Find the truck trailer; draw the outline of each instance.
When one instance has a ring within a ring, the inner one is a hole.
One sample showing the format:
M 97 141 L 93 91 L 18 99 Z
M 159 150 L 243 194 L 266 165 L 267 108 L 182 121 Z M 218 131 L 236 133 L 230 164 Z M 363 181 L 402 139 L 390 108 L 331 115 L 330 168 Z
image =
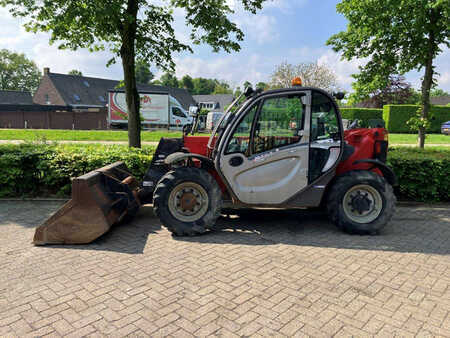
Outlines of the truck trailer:
M 154 128 L 164 128 L 180 130 L 186 125 L 192 124 L 193 118 L 189 114 L 182 106 L 177 99 L 168 93 L 144 92 L 139 92 L 141 105 L 140 109 L 141 119 L 141 124 L 145 129 Z M 111 128 L 118 128 L 127 129 L 128 123 L 128 114 L 125 91 L 110 91 L 108 97 L 109 97 L 108 108 L 108 122 Z

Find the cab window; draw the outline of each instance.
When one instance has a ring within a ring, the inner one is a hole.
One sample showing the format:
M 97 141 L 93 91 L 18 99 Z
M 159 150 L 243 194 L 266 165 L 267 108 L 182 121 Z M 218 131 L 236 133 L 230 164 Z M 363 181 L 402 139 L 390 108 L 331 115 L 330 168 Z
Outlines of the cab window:
M 172 110 L 173 115 L 178 117 L 185 118 L 186 118 L 186 115 L 182 112 L 180 108 L 176 107 L 173 107 Z
M 314 92 L 312 100 L 311 131 L 311 141 L 316 141 L 339 138 L 340 134 L 336 112 L 335 107 L 333 103 L 330 98 L 323 94 L 319 92 Z
M 252 124 L 258 108 L 258 103 L 250 109 L 250 110 L 241 121 L 234 132 L 233 136 L 230 141 L 226 149 L 225 154 L 237 153 L 241 153 L 249 157 L 249 149 L 250 151 L 249 145 L 251 136 L 251 132 Z
M 262 105 L 255 127 L 253 147 L 253 154 L 262 153 L 277 148 L 294 144 L 300 141 L 303 135 L 304 121 L 304 115 L 305 107 L 301 99 L 301 95 L 289 95 L 287 96 L 277 97 L 265 99 Z

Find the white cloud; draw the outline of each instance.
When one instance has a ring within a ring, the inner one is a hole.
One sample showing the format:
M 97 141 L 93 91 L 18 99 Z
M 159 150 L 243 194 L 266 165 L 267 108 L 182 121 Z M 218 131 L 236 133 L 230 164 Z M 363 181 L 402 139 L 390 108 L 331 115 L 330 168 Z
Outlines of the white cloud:
M 354 80 L 351 75 L 359 72 L 359 66 L 363 66 L 367 61 L 363 59 L 357 59 L 349 61 L 341 59 L 341 55 L 335 52 L 330 49 L 328 49 L 325 53 L 320 56 L 317 61 L 319 65 L 324 65 L 334 71 L 337 77 L 338 85 L 347 90 L 351 90 L 351 84 Z
M 176 75 L 180 78 L 187 74 L 194 78 L 196 77 L 215 78 L 226 81 L 235 86 L 241 86 L 245 81 L 249 81 L 254 84 L 261 81 L 267 81 L 267 75 L 263 70 L 264 59 L 260 56 L 255 54 L 248 57 L 240 57 L 237 55 L 228 55 L 206 60 L 194 56 L 178 58 L 176 60 Z
M 84 76 L 89 76 L 105 78 L 121 79 L 123 74 L 119 58 L 117 64 L 107 68 L 106 64 L 112 56 L 109 52 L 98 52 L 92 53 L 87 50 L 69 51 L 71 50 L 61 50 L 54 46 L 49 46 L 45 41 L 34 46 L 33 51 L 34 58 L 41 69 L 44 67 L 49 67 L 53 73 L 66 73 L 73 69 L 77 69 L 83 72 Z
M 260 45 L 264 44 L 268 44 L 275 41 L 279 39 L 280 36 L 277 30 L 277 19 L 273 16 L 262 14 L 253 15 L 253 14 L 244 13 L 236 17 L 235 22 L 244 32 L 251 39 L 255 41 Z

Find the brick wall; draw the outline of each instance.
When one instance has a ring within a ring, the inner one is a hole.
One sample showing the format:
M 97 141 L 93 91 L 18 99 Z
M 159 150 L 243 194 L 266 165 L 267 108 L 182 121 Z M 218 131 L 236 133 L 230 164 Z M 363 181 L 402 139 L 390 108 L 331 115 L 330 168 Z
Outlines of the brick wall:
M 15 106 L 15 110 L 13 106 L 4 106 L 0 105 L 0 128 L 29 129 L 65 129 L 88 130 L 104 130 L 108 129 L 107 120 L 107 112 L 106 108 L 99 109 L 99 112 L 85 111 L 73 111 L 68 107 L 41 106 L 37 105 L 29 106 Z
M 47 94 L 51 105 L 58 105 L 62 106 L 66 105 L 66 104 L 54 85 L 48 75 L 44 75 L 41 80 L 40 84 L 36 92 L 33 97 L 33 101 L 35 104 L 46 105 L 48 104 L 47 99 Z

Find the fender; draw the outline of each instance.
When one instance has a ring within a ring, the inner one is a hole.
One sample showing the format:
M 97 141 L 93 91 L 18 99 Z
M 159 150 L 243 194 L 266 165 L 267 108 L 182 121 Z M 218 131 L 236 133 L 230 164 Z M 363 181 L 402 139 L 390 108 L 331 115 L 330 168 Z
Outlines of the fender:
M 358 160 L 352 163 L 355 165 L 362 163 L 366 163 L 373 164 L 373 166 L 379 169 L 382 173 L 385 178 L 392 186 L 396 186 L 398 184 L 396 176 L 392 169 L 390 168 L 384 163 L 379 160 L 375 159 L 361 159 L 363 160 Z
M 174 152 L 176 153 L 171 154 L 165 158 L 164 163 L 168 165 L 174 164 L 183 160 L 190 159 L 196 159 L 200 161 L 203 167 L 209 170 L 209 169 L 213 169 L 215 168 L 214 163 L 211 159 L 205 156 L 193 153 Z

